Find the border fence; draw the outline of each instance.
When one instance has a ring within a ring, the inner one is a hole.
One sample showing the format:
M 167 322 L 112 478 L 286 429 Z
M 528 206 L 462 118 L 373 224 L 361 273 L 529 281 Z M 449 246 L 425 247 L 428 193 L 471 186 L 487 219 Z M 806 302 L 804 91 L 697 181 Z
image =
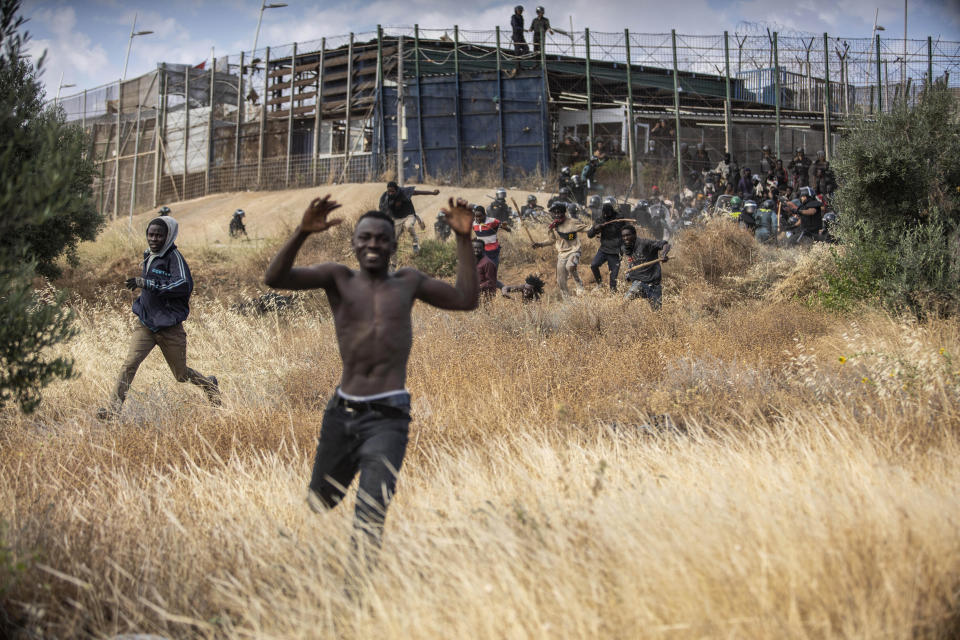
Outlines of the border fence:
M 225 191 L 279 189 L 389 178 L 462 184 L 493 178 L 506 184 L 584 160 L 599 146 L 608 155 L 629 161 L 631 184 L 644 164 L 676 165 L 677 179 L 682 182 L 685 146 L 701 145 L 714 164 L 726 150 L 743 166 L 760 165 L 763 145 L 786 164 L 797 147 L 830 153 L 851 117 L 870 117 L 904 101 L 912 104 L 933 81 L 957 91 L 960 42 L 766 33 L 698 35 L 553 30 L 543 35 L 543 45 L 513 42 L 508 30 L 421 29 L 416 26 L 337 36 L 211 58 L 196 66 L 164 63 L 143 76 L 82 91 L 56 100 L 69 121 L 80 122 L 91 139 L 88 152 L 96 164 L 95 194 L 101 211 L 116 217 L 167 203 Z

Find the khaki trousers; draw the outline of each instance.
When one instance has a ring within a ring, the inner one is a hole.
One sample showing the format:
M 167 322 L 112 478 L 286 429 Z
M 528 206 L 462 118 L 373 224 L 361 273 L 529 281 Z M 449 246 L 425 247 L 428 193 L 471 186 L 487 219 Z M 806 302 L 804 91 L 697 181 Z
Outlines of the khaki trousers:
M 568 277 L 572 277 L 576 285 L 577 293 L 582 293 L 583 289 L 583 283 L 577 271 L 581 256 L 581 251 L 575 251 L 558 256 L 557 267 L 557 281 L 563 298 L 567 298 L 570 294 L 567 284 Z
M 134 332 L 130 344 L 113 396 L 113 402 L 116 409 L 124 402 L 129 388 L 141 363 L 155 346 L 159 346 L 162 353 L 177 382 L 190 382 L 202 388 L 209 396 L 216 387 L 213 381 L 187 366 L 186 361 L 187 337 L 181 323 L 155 332 L 140 324 Z

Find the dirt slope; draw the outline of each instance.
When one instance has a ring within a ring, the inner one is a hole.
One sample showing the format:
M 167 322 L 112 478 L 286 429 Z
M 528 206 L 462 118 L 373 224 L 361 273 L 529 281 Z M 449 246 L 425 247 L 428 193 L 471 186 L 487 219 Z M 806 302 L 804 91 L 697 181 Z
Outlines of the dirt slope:
M 382 182 L 325 186 L 315 188 L 281 191 L 239 192 L 217 194 L 189 201 L 166 203 L 180 224 L 179 245 L 229 243 L 228 227 L 231 215 L 238 207 L 247 213 L 245 221 L 250 238 L 276 237 L 295 225 L 311 198 L 329 193 L 344 206 L 339 214 L 348 219 L 356 219 L 362 212 L 376 207 L 385 186 Z M 424 190 L 440 189 L 439 196 L 416 196 L 413 201 L 417 211 L 428 227 L 427 236 L 432 235 L 432 223 L 437 213 L 450 197 L 463 197 L 472 202 L 488 205 L 495 188 L 487 189 L 423 186 Z M 133 216 L 134 229 L 143 232 L 148 222 L 156 213 L 152 211 Z M 511 196 L 522 206 L 530 192 L 508 190 L 508 203 Z M 538 201 L 545 204 L 549 194 L 537 193 Z M 112 224 L 126 228 L 127 220 L 123 219 Z

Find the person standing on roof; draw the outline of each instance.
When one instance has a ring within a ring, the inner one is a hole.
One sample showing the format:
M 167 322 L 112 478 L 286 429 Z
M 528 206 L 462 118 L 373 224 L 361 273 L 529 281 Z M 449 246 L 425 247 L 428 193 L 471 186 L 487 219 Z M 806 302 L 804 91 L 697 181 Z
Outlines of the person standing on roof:
M 529 47 L 525 40 L 524 30 L 523 6 L 517 5 L 514 9 L 514 13 L 511 17 L 512 41 L 514 48 L 515 56 L 525 56 L 529 54 Z
M 536 9 L 537 16 L 531 22 L 531 26 L 530 30 L 533 34 L 534 54 L 541 54 L 541 46 L 545 41 L 545 37 L 546 33 L 554 34 L 554 30 L 551 27 L 549 19 L 545 17 L 545 8 L 539 5 Z

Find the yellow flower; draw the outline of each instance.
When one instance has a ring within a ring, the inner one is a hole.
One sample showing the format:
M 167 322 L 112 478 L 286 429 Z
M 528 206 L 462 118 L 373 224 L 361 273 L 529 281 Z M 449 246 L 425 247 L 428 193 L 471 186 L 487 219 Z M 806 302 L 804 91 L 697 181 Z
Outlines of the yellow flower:
M 939 350 L 939 352 L 942 356 L 943 355 L 945 354 L 945 348 L 941 347 Z
M 844 364 L 847 360 L 847 358 L 843 356 L 839 356 L 838 361 L 842 364 Z
M 866 383 L 870 382 L 869 378 L 867 377 L 863 377 L 862 379 L 862 383 Z

